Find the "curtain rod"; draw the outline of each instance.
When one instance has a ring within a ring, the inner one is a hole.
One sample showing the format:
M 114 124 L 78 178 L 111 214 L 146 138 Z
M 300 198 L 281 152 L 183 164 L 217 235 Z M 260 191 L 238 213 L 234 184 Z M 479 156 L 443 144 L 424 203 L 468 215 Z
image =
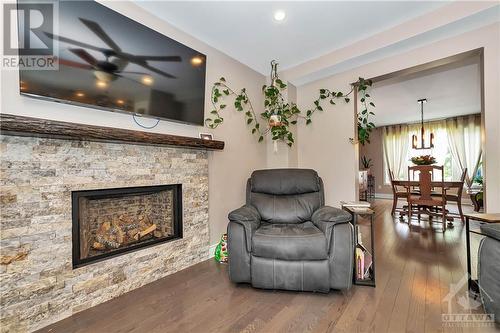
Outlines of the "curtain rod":
M 424 124 L 428 124 L 434 122 L 450 119 L 457 119 L 461 117 L 465 117 L 469 116 L 478 115 L 481 117 L 481 112 L 479 111 L 480 112 L 450 117 L 436 118 L 425 121 L 424 120 Z M 420 120 L 417 121 L 402 123 L 389 124 L 385 125 L 377 126 L 374 128 L 380 128 L 390 126 L 395 126 L 420 124 Z

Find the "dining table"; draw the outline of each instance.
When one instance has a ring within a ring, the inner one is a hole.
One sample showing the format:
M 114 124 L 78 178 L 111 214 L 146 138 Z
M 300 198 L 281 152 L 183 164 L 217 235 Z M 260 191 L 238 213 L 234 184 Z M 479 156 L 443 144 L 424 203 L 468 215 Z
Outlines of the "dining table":
M 437 181 L 431 181 L 431 186 L 434 188 L 438 188 L 444 186 L 445 189 L 459 188 L 463 186 L 463 182 L 461 181 L 443 181 L 445 182 Z M 393 180 L 394 185 L 399 186 L 409 187 L 414 187 L 419 185 L 419 181 L 417 180 Z
M 439 188 L 443 187 L 447 190 L 455 188 L 458 189 L 463 186 L 463 182 L 461 181 L 431 181 L 431 184 L 432 188 Z M 419 180 L 397 180 L 397 179 L 392 181 L 394 185 L 398 186 L 407 187 L 418 187 L 419 185 Z M 452 219 L 448 221 L 448 227 L 453 227 L 453 224 L 451 222 Z M 436 193 L 440 194 L 439 192 Z

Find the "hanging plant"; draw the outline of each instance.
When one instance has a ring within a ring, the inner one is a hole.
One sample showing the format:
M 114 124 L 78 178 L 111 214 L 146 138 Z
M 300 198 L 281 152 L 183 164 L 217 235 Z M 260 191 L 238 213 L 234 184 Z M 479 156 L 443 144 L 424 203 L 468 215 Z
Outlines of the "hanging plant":
M 317 111 L 323 111 L 322 102 L 327 99 L 332 106 L 338 102 L 349 103 L 354 90 L 358 90 L 362 107 L 358 115 L 358 141 L 362 144 L 369 143 L 369 137 L 372 130 L 375 126 L 369 119 L 375 114 L 369 110 L 368 106 L 375 107 L 374 103 L 369 100 L 370 96 L 366 91 L 373 83 L 360 77 L 357 82 L 353 84 L 351 90 L 347 93 L 325 89 L 319 89 L 319 97 L 313 102 L 315 106 L 307 110 L 304 115 L 295 103 L 285 101 L 282 93 L 288 86 L 278 77 L 277 70 L 278 63 L 274 59 L 271 63 L 271 84 L 262 86 L 262 91 L 264 95 L 264 112 L 257 115 L 249 98 L 245 88 L 237 91 L 228 86 L 223 76 L 212 86 L 211 100 L 213 107 L 210 117 L 205 120 L 205 124 L 212 129 L 217 128 L 224 120 L 220 113 L 227 107 L 227 98 L 234 98 L 232 103 L 238 112 L 244 112 L 247 125 L 251 125 L 251 133 L 258 136 L 258 142 L 263 141 L 264 137 L 270 133 L 272 140 L 281 140 L 291 147 L 294 142 L 293 133 L 289 130 L 290 125 L 296 125 L 299 120 L 303 120 L 308 126 L 312 121 L 312 115 Z M 262 126 L 258 119 L 264 120 Z

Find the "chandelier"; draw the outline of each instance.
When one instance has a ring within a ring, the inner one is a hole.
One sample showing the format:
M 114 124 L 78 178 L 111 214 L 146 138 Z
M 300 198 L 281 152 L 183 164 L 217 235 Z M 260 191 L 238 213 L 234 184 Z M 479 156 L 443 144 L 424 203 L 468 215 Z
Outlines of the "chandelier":
M 419 98 L 418 103 L 420 103 L 421 109 L 421 120 L 420 141 L 420 146 L 419 148 L 417 142 L 418 140 L 417 135 L 414 134 L 412 137 L 412 148 L 415 149 L 419 150 L 428 149 L 434 148 L 434 135 L 431 131 L 430 135 L 429 146 L 425 146 L 425 133 L 424 124 L 423 107 L 423 103 L 427 103 L 427 99 L 423 98 L 425 99 L 420 99 Z

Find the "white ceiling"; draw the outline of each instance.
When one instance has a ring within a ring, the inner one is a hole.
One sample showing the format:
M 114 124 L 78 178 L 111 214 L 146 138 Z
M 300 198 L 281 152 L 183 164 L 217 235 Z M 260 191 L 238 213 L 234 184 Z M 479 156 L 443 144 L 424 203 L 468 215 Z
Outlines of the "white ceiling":
M 495 22 L 500 22 L 500 4 L 491 2 L 494 6 L 488 8 L 477 12 L 468 12 L 468 15 L 461 18 L 451 19 L 450 22 L 428 30 L 424 30 L 417 35 L 393 42 L 386 46 L 380 45 L 375 49 L 370 51 L 353 53 L 350 58 L 342 59 L 337 59 L 334 53 L 327 53 L 321 57 L 328 57 L 329 65 L 315 67 L 314 64 L 307 63 L 289 70 L 282 74 L 287 80 L 291 81 L 294 85 L 298 86 L 343 72 L 392 56 L 413 50 L 428 44 L 480 28 Z M 453 9 L 446 8 L 451 12 Z M 401 29 L 401 27 L 397 27 L 394 29 Z M 443 18 L 444 21 L 450 18 Z
M 420 105 L 417 100 L 427 97 L 428 101 L 424 106 L 424 120 L 439 119 L 461 115 L 479 113 L 481 105 L 480 94 L 480 69 L 476 58 L 463 63 L 450 65 L 404 78 L 384 81 L 375 84 L 370 94 L 373 98 L 376 105 L 374 123 L 378 126 L 414 122 L 420 121 Z
M 269 74 L 269 63 L 273 58 L 279 61 L 281 69 L 289 68 L 373 35 L 445 5 L 446 1 L 289 1 L 276 2 L 206 1 L 201 2 L 187 1 L 143 1 L 136 0 L 137 4 L 162 19 L 234 58 L 263 74 Z M 285 11 L 287 16 L 283 22 L 274 22 L 273 13 L 279 9 Z

